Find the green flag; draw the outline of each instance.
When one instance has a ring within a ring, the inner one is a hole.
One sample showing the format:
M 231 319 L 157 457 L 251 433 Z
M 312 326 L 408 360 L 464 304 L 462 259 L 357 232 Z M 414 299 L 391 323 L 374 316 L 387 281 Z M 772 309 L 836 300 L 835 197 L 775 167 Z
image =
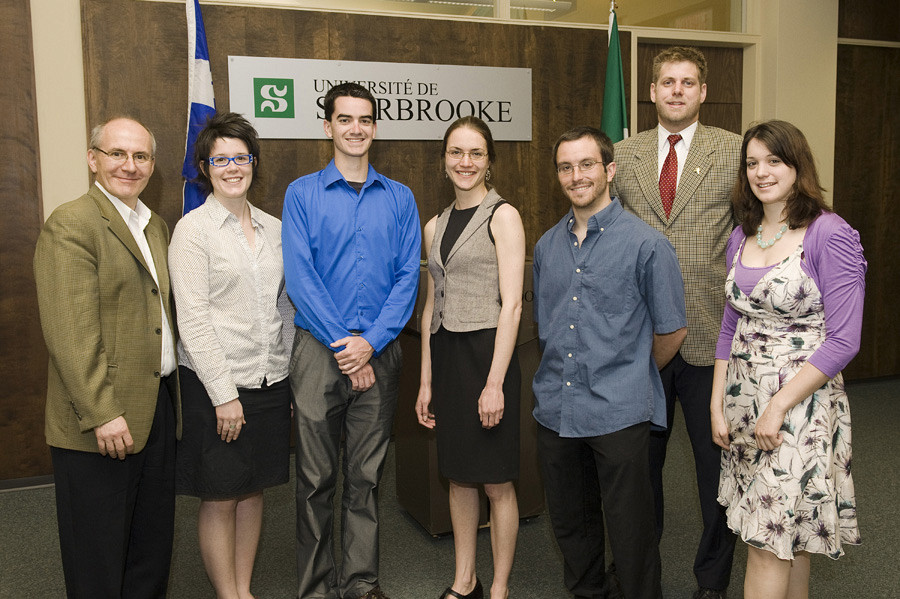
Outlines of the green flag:
M 625 96 L 624 81 L 619 37 L 616 16 L 614 11 L 611 7 L 610 15 L 609 44 L 601 123 L 601 130 L 608 135 L 613 142 L 618 142 L 628 137 L 628 125 Z

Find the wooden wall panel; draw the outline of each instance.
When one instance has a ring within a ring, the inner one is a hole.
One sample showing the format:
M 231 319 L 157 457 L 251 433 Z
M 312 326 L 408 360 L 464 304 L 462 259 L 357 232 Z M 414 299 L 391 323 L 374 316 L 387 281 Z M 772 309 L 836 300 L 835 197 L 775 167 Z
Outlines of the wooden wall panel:
M 900 40 L 900 3 L 895 0 L 839 0 L 839 20 L 838 37 L 890 41 L 896 42 Z
M 47 355 L 40 330 L 32 265 L 33 251 L 42 222 L 39 162 L 30 12 L 29 0 L 16 0 L 0 4 L 0 69 L 0 103 L 5 107 L 4 116 L 0 123 L 0 164 L 4 164 L 4 174 L 0 181 L 0 194 L 4 215 L 0 222 L 0 360 L 7 375 L 0 396 L 0 480 L 18 479 L 48 474 L 51 470 L 49 454 L 43 435 L 43 426 L 47 365 Z
M 559 189 L 549 153 L 561 132 L 580 124 L 600 125 L 607 47 L 606 31 L 494 24 L 226 6 L 202 5 L 218 109 L 228 109 L 227 55 L 521 67 L 533 68 L 533 142 L 500 142 L 492 184 L 522 212 L 529 249 L 569 208 Z M 114 113 L 127 112 L 146 122 L 158 138 L 160 147 L 156 173 L 142 198 L 173 226 L 180 214 L 180 174 L 186 116 L 186 41 L 184 7 L 180 4 L 107 0 L 82 0 L 88 117 L 91 125 Z M 371 156 L 376 169 L 409 185 L 415 193 L 423 223 L 452 200 L 452 190 L 440 171 L 439 141 L 376 141 Z M 285 188 L 296 177 L 323 168 L 332 155 L 331 143 L 323 140 L 263 140 L 261 151 L 261 184 L 250 200 L 279 217 Z M 621 33 L 623 56 L 628 76 L 630 33 Z
M 707 88 L 707 97 L 700 111 L 700 120 L 703 124 L 719 127 L 739 134 L 743 133 L 741 126 L 743 49 L 694 45 L 705 54 L 708 65 Z M 650 44 L 638 43 L 638 131 L 643 131 L 657 126 L 658 122 L 656 108 L 650 99 L 650 85 L 652 81 L 652 59 L 671 44 Z
M 844 372 L 848 378 L 900 375 L 900 319 L 897 315 L 897 298 L 900 294 L 900 263 L 896 246 L 896 225 L 900 220 L 900 184 L 897 176 L 900 145 L 900 49 L 839 45 L 837 75 L 834 209 L 859 231 L 868 264 L 862 344 L 859 354 Z

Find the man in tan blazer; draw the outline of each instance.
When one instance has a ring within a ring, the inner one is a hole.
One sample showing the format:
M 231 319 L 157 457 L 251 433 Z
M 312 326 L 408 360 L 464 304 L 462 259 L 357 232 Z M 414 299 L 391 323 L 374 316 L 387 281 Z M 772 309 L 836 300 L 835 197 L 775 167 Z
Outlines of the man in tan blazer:
M 56 209 L 44 225 L 37 243 L 34 265 L 41 322 L 49 357 L 45 433 L 53 461 L 62 559 L 68 597 L 115 598 L 163 597 L 166 593 L 174 527 L 174 453 L 180 418 L 171 299 L 167 263 L 168 230 L 165 222 L 138 200 L 154 169 L 155 140 L 149 130 L 135 120 L 119 117 L 94 128 L 87 157 L 96 182 L 85 195 Z
M 660 371 L 666 395 L 668 429 L 651 434 L 650 457 L 657 516 L 657 534 L 662 535 L 664 510 L 662 472 L 673 419 L 676 396 L 680 402 L 694 454 L 698 488 L 704 527 L 693 568 L 699 586 L 694 598 L 723 598 L 730 579 L 735 536 L 728 530 L 722 507 L 717 503 L 720 451 L 712 442 L 709 410 L 715 347 L 724 307 L 725 245 L 734 225 L 730 196 L 739 168 L 741 137 L 733 133 L 698 123 L 700 106 L 705 101 L 707 66 L 704 55 L 695 48 L 672 46 L 655 57 L 650 92 L 657 109 L 659 126 L 615 144 L 615 161 L 618 165 L 613 192 L 627 209 L 666 235 L 676 250 L 684 279 L 688 327 L 687 337 L 674 359 Z

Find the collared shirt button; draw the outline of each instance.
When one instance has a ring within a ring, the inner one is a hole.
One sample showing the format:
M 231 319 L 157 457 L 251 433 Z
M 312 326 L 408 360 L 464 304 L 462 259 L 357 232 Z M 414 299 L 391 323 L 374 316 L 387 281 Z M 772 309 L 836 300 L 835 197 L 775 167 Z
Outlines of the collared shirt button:
M 577 301 L 578 297 L 577 299 L 577 296 L 573 296 L 573 301 Z
M 574 329 L 575 327 L 575 325 L 574 324 L 570 324 L 570 329 Z
M 576 273 L 581 273 L 581 269 L 580 268 L 576 268 Z
M 567 381 L 566 384 L 567 387 L 570 387 L 571 386 L 571 382 Z
M 605 228 L 601 227 L 600 230 L 601 233 L 605 231 Z
M 570 359 L 571 357 L 572 359 L 573 355 L 572 353 L 568 353 L 567 355 Z

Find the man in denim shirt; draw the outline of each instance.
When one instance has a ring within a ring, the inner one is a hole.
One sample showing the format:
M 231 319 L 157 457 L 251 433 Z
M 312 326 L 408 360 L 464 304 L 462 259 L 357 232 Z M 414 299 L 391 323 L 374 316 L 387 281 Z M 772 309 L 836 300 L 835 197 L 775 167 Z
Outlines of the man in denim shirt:
M 650 427 L 665 428 L 666 419 L 664 394 L 658 370 L 673 357 L 687 334 L 682 280 L 676 254 L 665 237 L 623 209 L 619 201 L 608 194 L 615 171 L 613 144 L 604 133 L 589 127 L 579 127 L 559 137 L 553 152 L 560 183 L 572 206 L 568 214 L 544 235 L 534 249 L 534 307 L 543 355 L 533 386 L 536 400 L 534 415 L 538 423 L 538 447 L 553 529 L 564 558 L 566 587 L 579 598 L 605 597 L 603 507 L 622 590 L 629 599 L 661 597 L 660 564 L 648 463 L 648 448 Z

